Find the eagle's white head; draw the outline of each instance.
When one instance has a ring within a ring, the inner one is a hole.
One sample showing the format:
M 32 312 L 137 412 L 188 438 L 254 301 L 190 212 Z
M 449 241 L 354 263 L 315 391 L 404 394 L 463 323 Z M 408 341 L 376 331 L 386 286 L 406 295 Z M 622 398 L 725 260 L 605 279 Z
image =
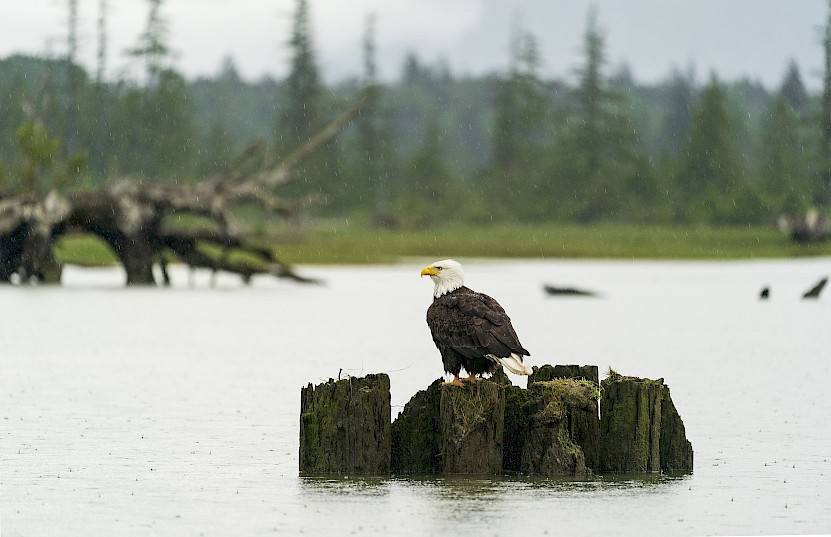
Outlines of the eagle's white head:
M 437 298 L 449 292 L 456 290 L 464 285 L 464 271 L 460 263 L 451 259 L 441 261 L 437 261 L 421 270 L 421 276 L 429 275 L 435 284 L 434 295 Z

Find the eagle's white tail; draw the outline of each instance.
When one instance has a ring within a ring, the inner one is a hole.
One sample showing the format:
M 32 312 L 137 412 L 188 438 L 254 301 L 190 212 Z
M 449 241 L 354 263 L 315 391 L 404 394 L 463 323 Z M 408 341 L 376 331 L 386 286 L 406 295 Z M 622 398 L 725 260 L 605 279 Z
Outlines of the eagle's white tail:
M 488 357 L 499 363 L 513 373 L 520 375 L 529 375 L 533 372 L 532 367 L 524 362 L 522 356 L 513 353 L 509 356 L 503 358 L 492 355 L 488 355 Z

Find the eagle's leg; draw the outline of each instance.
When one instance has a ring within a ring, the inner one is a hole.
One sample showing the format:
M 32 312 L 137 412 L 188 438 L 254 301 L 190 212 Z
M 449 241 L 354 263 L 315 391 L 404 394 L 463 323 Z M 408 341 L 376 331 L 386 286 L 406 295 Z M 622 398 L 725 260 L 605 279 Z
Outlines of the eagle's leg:
M 468 376 L 460 379 L 463 382 L 470 382 L 472 383 L 477 381 L 481 379 L 471 372 Z
M 450 381 L 446 381 L 441 384 L 445 385 L 449 385 L 461 387 L 464 387 L 464 385 L 458 375 L 459 374 L 454 374 L 454 378 Z

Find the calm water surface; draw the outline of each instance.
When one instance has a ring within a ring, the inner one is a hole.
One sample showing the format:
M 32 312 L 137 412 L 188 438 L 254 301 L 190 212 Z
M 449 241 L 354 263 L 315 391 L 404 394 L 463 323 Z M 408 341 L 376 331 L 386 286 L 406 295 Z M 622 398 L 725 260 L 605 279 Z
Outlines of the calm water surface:
M 205 274 L 189 289 L 185 271 L 174 272 L 175 289 L 123 289 L 120 271 L 68 269 L 63 288 L 1 288 L 0 295 L 0 515 L 3 535 L 102 535 L 433 534 L 726 535 L 831 533 L 831 409 L 827 392 L 831 377 L 831 294 L 811 303 L 798 300 L 801 293 L 831 271 L 831 259 L 737 262 L 699 262 L 467 261 L 467 284 L 494 296 L 505 306 L 534 362 L 596 364 L 625 374 L 666 379 L 695 450 L 695 471 L 691 476 L 604 477 L 588 480 L 316 480 L 297 477 L 299 388 L 344 373 L 389 372 L 394 413 L 442 372 L 424 318 L 433 284 L 417 275 L 425 259 L 390 266 L 304 268 L 303 273 L 325 279 L 326 286 L 304 286 L 264 278 L 245 288 L 229 276 L 210 289 Z M 542 293 L 543 283 L 586 287 L 602 293 L 600 298 L 549 298 Z M 770 284 L 771 301 L 759 302 L 758 291 Z

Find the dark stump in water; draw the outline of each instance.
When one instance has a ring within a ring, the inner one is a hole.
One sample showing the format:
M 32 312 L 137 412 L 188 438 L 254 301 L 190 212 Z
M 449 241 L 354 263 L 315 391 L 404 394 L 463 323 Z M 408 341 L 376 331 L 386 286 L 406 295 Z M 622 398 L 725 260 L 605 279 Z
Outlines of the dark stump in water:
M 569 430 L 570 416 L 576 411 L 584 411 L 591 408 L 596 387 L 585 381 L 579 381 L 572 379 L 556 379 L 548 381 L 539 381 L 532 384 L 528 390 L 539 395 L 540 403 L 535 413 L 530 417 L 528 435 L 522 450 L 522 463 L 521 470 L 523 474 L 542 476 L 569 475 L 578 475 L 586 473 L 586 462 L 582 448 L 575 442 Z
M 523 449 L 527 441 L 530 430 L 529 424 L 532 416 L 538 412 L 542 404 L 540 393 L 515 386 L 505 386 L 505 399 L 503 449 L 503 471 L 515 474 L 522 473 L 522 463 Z
M 504 388 L 500 381 L 479 380 L 473 383 L 466 383 L 464 387 L 445 385 L 438 378 L 428 388 L 415 394 L 392 425 L 392 472 L 399 475 L 452 475 L 456 474 L 479 475 L 501 475 L 502 471 L 504 415 Z
M 626 377 L 611 371 L 610 376 L 602 382 L 603 392 L 601 407 L 601 433 L 599 471 L 631 472 L 692 471 L 693 461 L 692 447 L 685 434 L 684 426 L 671 400 L 669 390 L 664 384 L 662 379 L 653 380 L 633 377 Z
M 591 392 L 590 400 L 573 401 L 577 403 L 570 406 L 565 415 L 564 425 L 571 441 L 581 447 L 585 460 L 586 467 L 590 469 L 597 469 L 599 465 L 599 446 L 600 424 L 598 408 L 600 389 L 598 367 L 594 365 L 544 365 L 535 369 L 528 379 L 528 386 L 540 381 L 550 381 L 560 379 L 571 379 L 579 381 L 587 381 L 582 384 Z
M 384 374 L 328 382 L 315 387 L 309 385 L 301 392 L 300 475 L 451 475 L 458 474 L 495 476 L 504 472 L 537 476 L 582 475 L 588 472 L 626 472 L 693 471 L 693 450 L 664 381 L 622 376 L 614 372 L 598 386 L 596 366 L 544 366 L 536 369 L 526 390 L 512 385 L 504 374 L 460 386 L 443 385 L 440 378 L 412 397 L 394 423 L 390 424 L 389 378 Z M 598 418 L 598 398 L 603 415 Z
M 390 383 L 387 374 L 371 374 L 364 377 L 352 377 L 337 381 L 331 380 L 317 386 L 309 385 L 301 390 L 300 445 L 299 469 L 301 475 L 386 475 L 390 473 Z
M 502 475 L 502 469 L 505 398 L 503 385 L 486 380 L 480 380 L 461 387 L 446 385 L 441 386 L 439 435 L 442 460 L 442 473 L 446 475 L 460 474 L 479 475 Z
M 439 434 L 440 408 L 442 380 L 437 378 L 427 389 L 417 392 L 409 401 L 391 426 L 392 472 L 398 475 L 435 475 L 441 473 L 441 463 Z

